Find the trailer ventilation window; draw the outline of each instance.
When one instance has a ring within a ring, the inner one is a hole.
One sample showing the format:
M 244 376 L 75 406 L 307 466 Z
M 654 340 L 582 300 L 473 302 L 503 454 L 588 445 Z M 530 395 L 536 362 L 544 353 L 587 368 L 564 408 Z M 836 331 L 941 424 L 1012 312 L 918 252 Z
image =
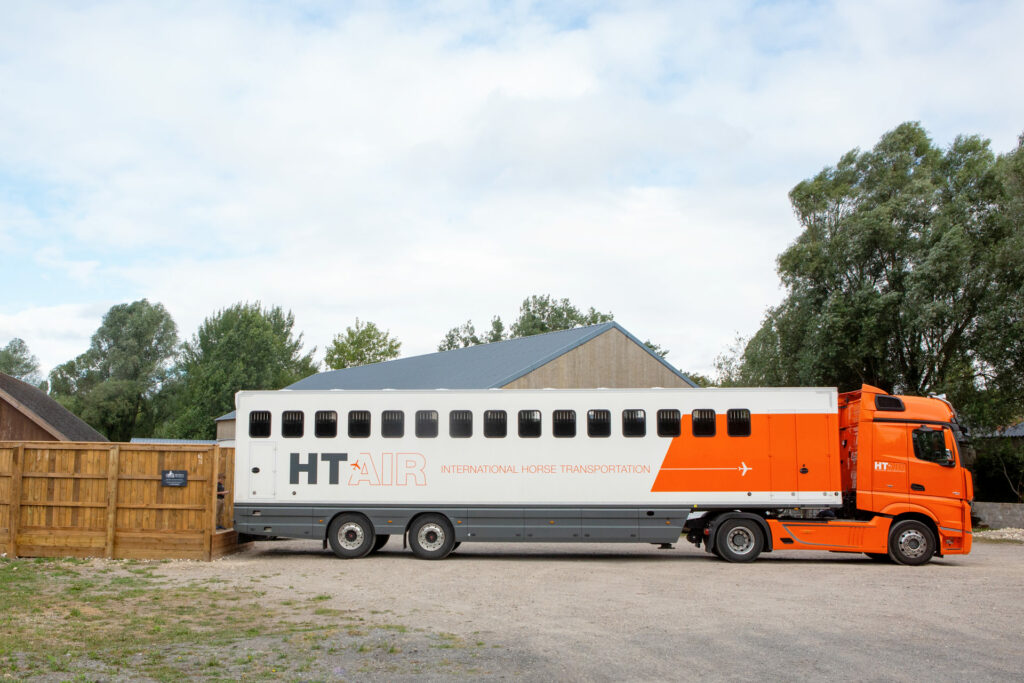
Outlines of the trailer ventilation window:
M 333 438 L 337 436 L 337 413 L 334 411 L 316 411 L 314 429 L 316 438 Z
M 876 410 L 883 411 L 889 411 L 900 412 L 905 411 L 905 407 L 901 399 L 895 396 L 881 395 L 875 395 L 875 404 Z
M 692 434 L 696 437 L 712 437 L 716 435 L 716 414 L 714 410 L 710 409 L 695 409 L 692 413 Z
M 507 435 L 507 412 L 503 410 L 488 410 L 484 412 L 484 422 L 483 429 L 485 438 L 505 438 Z
M 350 411 L 348 415 L 348 436 L 351 438 L 366 438 L 370 437 L 371 429 L 371 415 L 369 411 Z
M 472 436 L 472 412 L 468 410 L 452 410 L 449 416 L 449 430 L 451 438 L 468 438 Z
M 382 412 L 381 421 L 381 431 L 382 437 L 389 438 L 400 438 L 404 437 L 404 412 L 392 410 Z
M 557 410 L 553 412 L 552 431 L 553 436 L 560 438 L 571 438 L 576 436 L 576 414 L 574 410 Z
M 415 430 L 417 438 L 436 438 L 438 435 L 438 412 L 431 410 L 422 410 L 416 412 L 416 423 Z
M 657 431 L 659 437 L 677 437 L 681 435 L 681 412 L 676 409 L 663 409 L 658 411 L 657 416 Z
M 537 410 L 520 410 L 518 414 L 518 435 L 522 438 L 537 438 L 541 436 L 541 426 L 542 422 L 541 411 Z
M 640 409 L 627 409 L 622 412 L 622 434 L 626 437 L 644 437 L 646 434 L 646 415 L 644 410 Z
M 301 411 L 284 411 L 282 415 L 281 433 L 283 438 L 302 438 L 304 430 L 304 413 Z
M 251 411 L 249 418 L 249 438 L 268 438 L 271 434 L 271 415 L 269 411 Z
M 729 437 L 747 437 L 751 435 L 751 415 L 749 410 L 745 409 L 729 409 L 727 412 L 727 432 Z
M 589 437 L 602 438 L 610 437 L 611 433 L 611 414 L 609 410 L 599 409 L 588 410 L 587 419 L 587 433 Z

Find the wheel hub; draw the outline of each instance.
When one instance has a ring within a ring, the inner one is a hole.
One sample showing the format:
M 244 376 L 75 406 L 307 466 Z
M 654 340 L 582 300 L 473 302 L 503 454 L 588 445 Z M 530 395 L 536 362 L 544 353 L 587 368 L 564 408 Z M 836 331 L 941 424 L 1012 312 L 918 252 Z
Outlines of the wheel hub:
M 727 536 L 726 540 L 729 550 L 738 555 L 743 555 L 749 553 L 754 546 L 754 539 L 750 531 L 744 528 L 737 528 L 730 531 Z
M 339 545 L 346 550 L 355 550 L 362 546 L 365 538 L 364 531 L 360 525 L 353 522 L 348 522 L 339 529 L 338 535 Z
M 927 546 L 927 542 L 923 534 L 919 531 L 915 529 L 909 529 L 901 533 L 898 539 L 898 545 L 903 554 L 910 558 L 919 558 L 925 554 Z
M 440 549 L 445 543 L 445 531 L 438 525 L 433 523 L 429 523 L 422 526 L 417 533 L 417 540 L 422 548 L 429 551 L 435 551 Z

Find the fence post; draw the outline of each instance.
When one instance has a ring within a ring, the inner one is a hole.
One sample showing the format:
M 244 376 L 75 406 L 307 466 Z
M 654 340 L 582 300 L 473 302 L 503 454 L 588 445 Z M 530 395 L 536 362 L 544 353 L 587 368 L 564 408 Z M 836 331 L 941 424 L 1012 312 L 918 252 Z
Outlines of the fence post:
M 112 559 L 114 555 L 114 548 L 116 528 L 117 506 L 117 490 L 119 466 L 119 446 L 115 445 L 109 449 L 107 468 L 107 521 L 105 551 L 105 557 Z
M 205 550 L 207 562 L 212 560 L 212 541 L 217 525 L 217 488 L 219 473 L 220 446 L 218 445 L 213 447 L 211 468 L 210 485 L 211 491 L 208 499 L 210 506 L 209 514 L 207 518 L 205 537 Z
M 10 501 L 8 510 L 10 539 L 9 546 L 9 553 L 11 558 L 17 557 L 17 539 L 20 523 L 21 482 L 24 457 L 24 443 L 15 446 L 12 456 L 12 475 L 10 489 Z

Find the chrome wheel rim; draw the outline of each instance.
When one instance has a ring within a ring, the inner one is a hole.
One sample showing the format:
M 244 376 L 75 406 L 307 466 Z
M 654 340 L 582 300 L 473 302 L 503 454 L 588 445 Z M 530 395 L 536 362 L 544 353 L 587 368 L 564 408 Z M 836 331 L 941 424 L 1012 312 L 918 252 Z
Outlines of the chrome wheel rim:
M 744 555 L 750 552 L 754 546 L 754 537 L 749 529 L 742 527 L 738 527 L 729 531 L 726 538 L 726 543 L 729 550 L 737 555 Z
M 428 551 L 436 551 L 442 548 L 445 542 L 445 532 L 441 525 L 431 522 L 420 527 L 417 533 L 417 541 L 421 548 Z
M 363 545 L 365 538 L 365 533 L 362 527 L 358 523 L 352 522 L 347 522 L 340 527 L 337 536 L 338 542 L 341 547 L 346 550 L 355 550 L 359 548 Z
M 910 529 L 904 531 L 899 535 L 897 543 L 902 554 L 911 559 L 916 559 L 925 555 L 928 545 L 927 539 L 922 532 L 916 529 Z

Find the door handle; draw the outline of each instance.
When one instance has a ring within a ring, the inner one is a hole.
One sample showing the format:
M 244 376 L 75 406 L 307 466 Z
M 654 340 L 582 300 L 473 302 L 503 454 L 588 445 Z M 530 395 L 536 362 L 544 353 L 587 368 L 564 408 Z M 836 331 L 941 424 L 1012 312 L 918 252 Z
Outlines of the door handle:
M 925 491 L 925 487 L 922 485 L 916 483 L 912 483 L 911 485 L 911 489 L 915 491 Z

